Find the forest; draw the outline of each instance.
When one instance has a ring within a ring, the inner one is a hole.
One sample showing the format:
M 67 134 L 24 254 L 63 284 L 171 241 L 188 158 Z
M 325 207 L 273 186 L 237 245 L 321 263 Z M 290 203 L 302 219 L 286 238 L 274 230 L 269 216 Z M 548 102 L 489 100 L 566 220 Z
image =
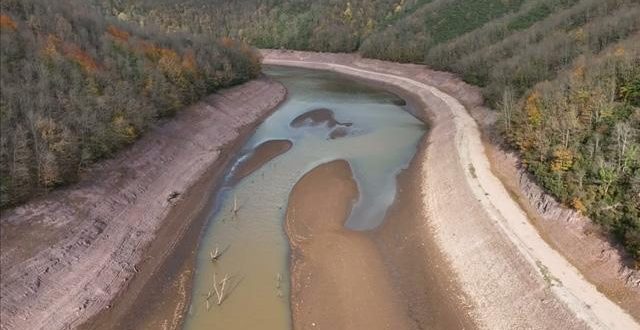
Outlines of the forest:
M 136 140 L 148 127 L 164 117 L 171 116 L 185 106 L 195 102 L 202 96 L 223 87 L 237 84 L 256 77 L 260 72 L 259 54 L 247 45 L 228 39 L 209 38 L 182 33 L 165 33 L 162 29 L 148 25 L 144 27 L 106 16 L 96 8 L 77 0 L 3 0 L 0 4 L 0 86 L 2 91 L 0 101 L 1 138 L 0 143 L 0 208 L 14 205 L 57 186 L 76 181 L 81 171 L 96 160 L 111 156 L 120 149 Z
M 566 205 L 586 214 L 619 239 L 631 255 L 640 261 L 640 19 L 640 2 L 632 0 L 352 0 L 348 1 L 274 0 L 222 1 L 192 0 L 170 1 L 133 0 L 114 0 L 101 6 L 104 11 L 133 22 L 159 24 L 167 30 L 234 38 L 262 48 L 276 48 L 336 52 L 359 52 L 363 57 L 426 64 L 436 69 L 455 72 L 468 82 L 481 87 L 488 105 L 500 112 L 500 129 L 511 147 L 521 153 L 524 165 L 543 187 Z
M 380 27 L 390 25 L 429 0 L 402 0 L 396 3 L 388 0 L 352 0 L 348 1 L 324 0 L 320 1 L 306 0 L 256 0 L 242 1 L 226 0 L 222 1 L 192 0 L 169 1 L 165 0 L 112 0 L 108 3 L 96 1 L 109 14 L 118 16 L 143 24 L 151 22 L 164 26 L 168 31 L 186 31 L 196 34 L 202 34 L 239 39 L 259 48 L 278 48 L 338 52 L 353 52 L 358 50 L 362 42 Z
M 565 204 L 585 214 L 619 239 L 633 257 L 640 261 L 640 22 L 640 3 L 635 0 L 218 0 L 94 0 L 82 5 L 66 0 L 51 4 L 43 0 L 2 1 L 1 31 L 2 95 L 0 110 L 3 131 L 1 149 L 0 203 L 3 207 L 20 201 L 32 194 L 75 179 L 80 170 L 96 159 L 106 157 L 137 138 L 148 125 L 215 89 L 252 78 L 260 71 L 258 57 L 248 46 L 334 52 L 358 52 L 364 57 L 425 64 L 437 69 L 457 73 L 467 82 L 481 87 L 488 105 L 500 112 L 500 129 L 509 145 L 520 153 L 525 167 L 549 193 Z
M 523 100 L 518 101 L 512 89 L 506 89 L 497 107 L 501 114 L 501 129 L 513 146 L 519 150 L 524 164 L 543 187 L 565 204 L 589 216 L 609 230 L 621 240 L 627 249 L 637 260 L 640 256 L 640 58 L 640 36 L 636 36 L 616 45 L 593 57 L 581 56 L 576 59 L 568 70 L 552 81 L 541 82 L 525 94 Z

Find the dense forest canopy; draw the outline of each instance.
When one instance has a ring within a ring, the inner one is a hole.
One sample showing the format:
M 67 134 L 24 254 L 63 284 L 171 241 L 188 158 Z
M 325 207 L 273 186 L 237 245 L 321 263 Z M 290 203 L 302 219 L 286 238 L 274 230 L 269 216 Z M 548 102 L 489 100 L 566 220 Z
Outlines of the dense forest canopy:
M 77 0 L 3 0 L 0 5 L 0 85 L 1 89 L 0 108 L 0 207 L 12 205 L 49 188 L 75 180 L 80 170 L 97 159 L 109 156 L 125 145 L 132 143 L 155 119 L 170 115 L 216 89 L 245 81 L 254 77 L 260 72 L 259 55 L 246 45 L 226 39 L 220 41 L 184 34 L 168 34 L 160 29 L 140 28 L 136 24 L 124 23 L 114 18 L 105 18 L 97 9 Z
M 107 3 L 94 0 L 101 4 L 107 12 L 144 24 L 148 22 L 158 23 L 171 31 L 187 31 L 198 34 L 205 34 L 221 37 L 230 37 L 243 40 L 259 48 L 280 48 L 306 50 L 341 52 L 352 52 L 358 50 L 362 41 L 382 26 L 390 25 L 428 0 L 403 0 L 399 1 L 381 0 L 323 0 L 319 1 L 305 0 L 225 0 L 221 1 L 205 0 L 158 1 L 150 0 L 113 0 Z
M 482 87 L 488 104 L 501 111 L 501 129 L 513 147 L 520 151 L 525 165 L 543 187 L 565 204 L 588 215 L 618 237 L 635 258 L 640 259 L 640 42 L 640 3 L 636 0 L 268 0 L 184 0 L 180 1 L 115 0 L 101 5 L 104 11 L 141 24 L 156 23 L 169 30 L 236 38 L 262 48 L 277 48 L 337 52 L 358 52 L 367 57 L 404 62 L 424 63 L 437 69 L 456 72 L 468 82 Z
M 520 152 L 524 163 L 542 186 L 565 204 L 589 216 L 617 236 L 637 260 L 640 256 L 640 58 L 640 34 L 609 48 L 600 55 L 591 57 L 580 56 L 555 80 L 541 82 L 528 91 L 522 100 L 518 101 L 511 89 L 507 88 L 497 108 L 501 111 L 501 129 Z

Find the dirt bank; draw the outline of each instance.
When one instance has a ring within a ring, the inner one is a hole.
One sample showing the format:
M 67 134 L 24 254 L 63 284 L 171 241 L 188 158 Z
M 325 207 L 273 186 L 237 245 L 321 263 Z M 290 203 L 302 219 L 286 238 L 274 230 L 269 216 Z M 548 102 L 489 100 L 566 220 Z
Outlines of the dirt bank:
M 408 329 L 411 322 L 401 305 L 375 245 L 364 233 L 345 229 L 344 224 L 358 195 L 358 190 L 347 161 L 338 160 L 321 165 L 304 175 L 291 191 L 286 214 L 285 229 L 291 245 L 291 303 L 294 329 Z
M 263 166 L 265 164 L 276 157 L 288 151 L 292 146 L 292 142 L 288 140 L 270 140 L 262 143 L 258 146 L 254 148 L 254 150 L 241 161 L 233 171 L 228 185 L 233 185 Z
M 618 328 L 630 329 L 639 327 L 630 315 L 600 292 L 581 273 L 546 242 L 531 223 L 518 203 L 514 201 L 493 172 L 485 151 L 478 126 L 461 103 L 468 104 L 478 101 L 479 94 L 449 74 L 433 72 L 417 65 L 407 65 L 361 59 L 353 55 L 319 54 L 315 53 L 264 51 L 265 63 L 331 70 L 398 88 L 414 95 L 429 114 L 432 124 L 427 151 L 422 160 L 422 185 L 423 219 L 431 229 L 421 232 L 424 241 L 432 240 L 434 232 L 436 245 L 448 256 L 455 281 L 463 288 L 477 325 L 492 328 Z
M 397 191 L 395 200 L 388 210 L 383 224 L 370 233 L 380 252 L 391 278 L 394 289 L 401 297 L 402 305 L 418 329 L 476 329 L 464 291 L 452 275 L 453 270 L 446 257 L 432 239 L 425 239 L 425 234 L 435 235 L 434 231 L 424 219 L 422 212 L 416 211 L 422 209 L 422 160 L 427 153 L 428 132 L 421 142 L 408 168 L 402 171 L 397 178 Z
M 170 258 L 176 246 L 183 246 L 181 237 L 193 237 L 190 247 L 183 247 L 183 252 L 195 248 L 199 231 L 192 224 L 210 198 L 213 184 L 237 149 L 251 132 L 254 126 L 283 100 L 286 92 L 283 86 L 264 77 L 237 87 L 222 91 L 183 111 L 175 118 L 153 128 L 139 141 L 112 159 L 100 163 L 90 170 L 79 183 L 17 208 L 3 212 L 0 223 L 2 229 L 0 317 L 3 329 L 59 329 L 76 327 L 103 309 L 116 310 L 127 301 L 136 302 L 144 286 L 161 278 L 177 285 L 176 294 L 185 293 L 190 273 L 181 271 L 185 267 L 165 267 L 167 263 L 182 259 Z M 180 316 L 186 302 L 184 297 L 175 301 L 177 317 L 168 319 L 163 325 L 171 326 Z M 129 303 L 128 311 L 142 316 L 151 306 Z M 110 306 L 111 300 L 127 286 L 127 296 L 118 305 Z M 161 269 L 176 269 L 177 274 L 157 274 Z M 171 298 L 155 292 L 155 302 Z M 103 323 L 106 328 L 119 328 L 114 315 L 112 327 Z M 211 175 L 202 181 L 204 175 Z

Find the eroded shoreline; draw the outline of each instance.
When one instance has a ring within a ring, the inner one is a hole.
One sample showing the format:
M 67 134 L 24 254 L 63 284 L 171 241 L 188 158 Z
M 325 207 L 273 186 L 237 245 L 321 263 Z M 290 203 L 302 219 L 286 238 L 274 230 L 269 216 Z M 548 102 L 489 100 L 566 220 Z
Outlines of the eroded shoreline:
M 106 328 L 115 327 L 127 313 L 136 313 L 138 306 L 109 307 L 115 295 L 132 294 L 132 299 L 165 262 L 187 232 L 208 199 L 206 194 L 233 156 L 259 122 L 284 100 L 287 91 L 278 83 L 264 77 L 239 86 L 221 91 L 184 110 L 174 119 L 152 129 L 139 141 L 113 159 L 99 164 L 90 172 L 92 176 L 71 187 L 2 214 L 2 301 L 0 310 L 3 329 L 29 329 L 36 328 L 59 329 L 79 326 L 90 317 L 103 310 L 108 312 L 125 309 L 121 316 L 107 317 L 100 325 Z M 31 246 L 22 244 L 22 232 L 34 237 Z
M 505 234 L 509 229 L 508 219 L 500 219 L 500 209 L 497 214 L 491 207 L 495 207 L 494 192 L 484 189 L 486 183 L 479 182 L 469 171 L 470 165 L 485 171 L 490 167 L 480 160 L 480 166 L 474 166 L 478 163 L 477 155 L 463 160 L 452 150 L 460 150 L 460 145 L 469 142 L 469 136 L 456 134 L 456 131 L 474 130 L 475 124 L 467 120 L 459 121 L 466 113 L 450 113 L 443 102 L 427 97 L 430 111 L 417 113 L 418 117 L 431 119 L 441 131 L 432 131 L 428 140 L 422 142 L 420 150 L 441 144 L 441 149 L 429 155 L 420 152 L 415 155 L 419 163 L 416 167 L 423 182 L 420 200 L 429 221 L 425 221 L 422 228 L 415 228 L 416 223 L 409 221 L 408 228 L 414 228 L 415 242 L 435 235 L 437 243 L 435 247 L 440 249 L 449 256 L 450 265 L 455 272 L 451 277 L 453 288 L 460 286 L 465 290 L 465 295 L 459 297 L 480 326 L 528 327 L 561 326 L 568 328 L 581 328 L 588 325 L 597 328 L 612 325 L 606 317 L 601 322 L 597 313 L 612 311 L 612 317 L 620 316 L 618 325 L 626 325 L 632 328 L 638 327 L 609 305 L 601 305 L 601 297 L 593 296 L 596 310 L 592 312 L 584 306 L 567 304 L 560 296 L 570 289 L 546 281 L 541 268 L 536 269 L 530 262 L 536 255 L 522 256 L 523 251 L 510 240 L 520 234 L 512 232 Z M 466 106 L 474 102 L 472 95 L 466 99 L 461 87 L 446 74 L 429 72 L 418 66 L 356 59 L 353 55 L 317 54 L 292 52 L 266 53 L 266 62 L 281 65 L 305 66 L 318 69 L 327 69 L 349 74 L 348 68 L 355 70 L 350 74 L 383 86 L 404 90 L 409 95 L 420 91 L 408 88 L 405 80 L 393 81 L 399 77 L 410 77 L 414 81 L 437 86 L 455 96 Z M 156 273 L 159 267 L 175 271 L 174 281 L 168 281 L 159 287 L 168 290 L 177 296 L 172 307 L 162 306 L 154 313 L 165 316 L 156 320 L 155 326 L 176 327 L 188 304 L 190 273 L 194 266 L 188 262 L 175 264 L 160 262 L 155 266 L 145 266 L 145 261 L 138 263 L 135 258 L 145 248 L 139 247 L 121 246 L 118 253 L 128 251 L 133 253 L 124 257 L 125 263 L 121 263 L 122 259 L 114 260 L 117 268 L 117 280 L 125 282 L 133 277 L 132 283 L 142 281 L 139 290 L 148 292 L 148 288 L 141 289 L 147 282 L 137 279 Z M 202 209 L 206 198 L 195 201 L 191 190 L 183 189 L 178 200 L 169 199 L 175 182 L 165 183 L 162 192 L 148 190 L 161 189 L 153 185 L 154 171 L 143 178 L 132 177 L 124 166 L 122 171 L 115 171 L 119 190 L 126 191 L 119 197 L 108 202 L 109 209 L 102 211 L 119 213 L 117 207 L 131 204 L 148 194 L 167 193 L 167 204 L 157 208 L 165 212 L 177 212 L 174 217 L 193 217 L 194 214 L 167 210 L 179 209 L 181 204 L 187 209 Z M 74 267 L 80 259 L 77 254 L 67 254 L 61 249 L 63 260 L 68 260 L 69 265 L 60 265 L 59 254 L 53 254 L 53 269 L 37 265 L 26 266 L 25 269 L 37 271 L 37 276 L 15 274 L 11 283 L 4 279 L 2 284 L 3 296 L 2 309 L 3 329 L 12 329 L 19 325 L 24 325 L 16 313 L 18 309 L 9 307 L 5 298 L 6 289 L 19 283 L 25 292 L 37 291 L 52 284 L 47 278 L 50 271 L 61 272 L 71 272 L 68 267 Z M 37 201 L 41 203 L 26 215 L 39 226 L 51 228 L 50 232 L 57 233 L 56 228 L 68 228 L 69 224 L 50 217 L 42 217 L 43 213 L 84 215 L 81 211 L 102 203 L 95 200 L 77 200 L 80 191 L 75 194 L 69 192 L 66 197 L 47 202 Z M 175 238 L 171 243 L 161 242 L 155 236 L 161 236 L 162 227 L 159 232 L 133 231 L 136 239 L 157 245 L 159 250 L 151 254 L 172 260 L 170 250 L 181 251 L 181 255 L 192 259 L 194 247 L 180 247 L 186 240 L 178 241 L 176 235 L 184 237 L 196 237 L 199 232 L 192 225 L 184 227 L 164 226 L 166 232 L 171 232 L 167 238 Z M 67 316 L 55 321 L 52 326 L 77 326 L 82 318 L 108 305 L 109 296 L 99 296 L 98 300 L 87 300 L 81 296 L 74 296 L 73 301 L 65 301 L 60 304 L 47 306 L 43 310 L 51 310 L 57 307 L 56 312 Z M 72 227 L 71 234 L 61 238 L 66 243 L 81 242 L 69 251 L 83 251 L 88 248 L 81 243 L 88 233 L 90 241 L 105 235 L 104 214 L 101 214 L 96 228 Z M 211 178 L 220 175 L 210 171 L 192 175 L 193 181 L 188 185 L 201 192 L 211 191 Z M 4 250 L 7 242 L 3 233 L 2 272 L 9 271 L 7 261 L 13 258 L 34 258 L 32 254 L 9 250 L 8 255 Z M 217 160 L 224 158 L 219 155 L 232 157 L 236 150 L 231 146 L 206 151 L 215 152 Z M 263 90 L 263 100 L 270 99 L 275 105 L 261 110 L 263 116 L 276 106 L 281 100 L 277 101 L 272 91 Z M 11 217 L 25 216 L 25 213 L 3 215 L 3 232 L 7 232 L 5 225 L 20 226 L 21 221 L 10 221 Z M 136 309 L 135 305 L 126 305 L 116 300 L 113 309 L 125 310 L 130 317 Z M 242 118 L 246 132 L 239 135 L 249 134 L 252 126 L 262 118 Z M 402 274 L 393 274 L 390 281 L 400 283 L 422 280 L 420 278 L 408 279 Z M 383 234 L 377 234 L 378 249 L 393 243 L 394 239 L 385 239 Z M 139 190 L 131 195 L 123 187 L 135 187 L 136 180 L 143 180 Z M 102 292 L 91 284 L 82 290 L 94 297 L 96 292 Z M 196 162 L 212 162 L 204 153 L 193 158 Z M 388 260 L 403 257 L 394 251 L 381 251 L 388 254 Z M 75 209 L 59 208 L 59 204 L 70 200 Z M 164 156 L 166 145 L 150 151 Z M 559 269 L 567 268 L 564 264 L 556 265 L 550 270 L 552 275 Z M 391 76 L 384 79 L 369 76 L 366 72 Z M 113 296 L 118 290 L 117 285 L 108 289 L 107 295 Z M 99 324 L 108 328 L 108 317 L 92 324 Z M 187 145 L 201 147 L 196 140 L 184 141 Z M 156 223 L 163 216 L 151 219 L 143 218 L 145 222 Z M 163 163 L 173 164 L 174 158 L 160 158 Z M 638 301 L 637 296 L 631 295 L 631 303 L 623 306 L 627 307 Z M 48 243 L 54 239 L 50 235 L 43 238 L 41 242 Z M 421 306 L 420 300 L 411 303 L 414 310 Z M 521 315 L 516 312 L 523 309 L 531 311 L 528 315 Z M 157 142 L 150 138 L 147 148 L 152 148 Z M 17 321 L 4 325 L 7 316 Z M 425 101 L 415 96 L 408 97 L 419 103 Z M 478 299 L 479 295 L 485 295 L 490 303 Z M 482 263 L 491 258 L 498 259 L 490 264 Z M 118 291 L 130 293 L 133 286 Z M 111 169 L 107 166 L 122 166 L 115 161 L 116 165 L 106 165 L 105 172 Z M 489 266 L 491 273 L 480 276 Z M 238 95 L 244 102 L 248 99 L 247 95 Z M 124 160 L 130 161 L 132 155 L 128 152 Z M 243 92 L 250 93 L 257 86 L 253 86 Z M 44 319 L 36 317 L 29 322 L 37 322 Z M 138 209 L 149 210 L 148 203 Z M 447 173 L 451 176 L 436 177 L 441 173 Z M 384 233 L 387 222 L 378 231 Z M 461 268 L 468 270 L 466 274 L 459 273 Z M 469 286 L 475 286 L 482 291 L 475 291 Z M 467 158 L 471 151 L 464 149 Z M 522 296 L 522 292 L 530 292 L 528 296 Z M 226 160 L 220 160 L 219 164 L 226 164 Z M 501 274 L 510 274 L 505 279 Z M 213 165 L 224 169 L 224 165 Z M 91 189 L 91 185 L 80 188 Z M 586 315 L 575 315 L 585 311 Z M 149 164 L 135 164 L 142 167 Z M 45 306 L 51 300 L 44 300 Z M 430 250 L 434 246 L 423 247 Z M 24 314 L 32 317 L 37 314 Z M 243 105 L 234 105 L 239 109 Z M 220 128 L 226 134 L 230 132 Z M 479 172 L 482 176 L 488 172 Z M 404 239 L 396 235 L 395 239 Z
M 264 51 L 265 63 L 329 70 L 396 86 L 416 95 L 428 106 L 435 125 L 429 140 L 430 150 L 423 162 L 425 216 L 435 231 L 438 244 L 449 257 L 456 272 L 456 277 L 470 299 L 469 303 L 477 323 L 482 327 L 522 327 L 605 328 L 637 328 L 638 324 L 630 316 L 599 292 L 571 265 L 546 243 L 540 237 L 498 180 L 493 175 L 483 150 L 477 125 L 462 106 L 454 99 L 429 85 L 436 85 L 454 94 L 464 88 L 449 75 L 433 73 L 419 66 L 358 59 L 358 56 L 281 51 Z M 559 278 L 558 282 L 548 282 L 546 278 Z M 518 313 L 527 309 L 527 314 Z M 521 292 L 531 292 L 523 296 Z

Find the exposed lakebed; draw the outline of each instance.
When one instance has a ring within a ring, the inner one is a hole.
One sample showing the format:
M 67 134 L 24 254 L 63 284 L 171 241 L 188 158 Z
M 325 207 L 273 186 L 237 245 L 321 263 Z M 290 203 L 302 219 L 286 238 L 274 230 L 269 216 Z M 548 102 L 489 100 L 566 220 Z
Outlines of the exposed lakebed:
M 284 218 L 291 189 L 304 174 L 321 164 L 340 159 L 348 161 L 358 186 L 359 196 L 345 227 L 356 230 L 369 230 L 380 226 L 396 194 L 396 175 L 409 164 L 426 129 L 423 123 L 408 112 L 404 101 L 395 95 L 380 89 L 370 87 L 334 73 L 281 67 L 268 67 L 265 72 L 286 86 L 289 94 L 286 102 L 261 124 L 242 150 L 238 159 L 227 175 L 227 183 L 220 193 L 199 247 L 190 309 L 185 322 L 185 329 L 198 329 L 214 327 L 224 329 L 282 329 L 291 327 L 289 280 L 289 245 L 283 227 Z M 215 272 L 218 283 L 227 275 L 224 301 L 218 307 L 213 282 Z M 211 262 L 211 253 L 216 250 L 225 252 L 215 262 Z

